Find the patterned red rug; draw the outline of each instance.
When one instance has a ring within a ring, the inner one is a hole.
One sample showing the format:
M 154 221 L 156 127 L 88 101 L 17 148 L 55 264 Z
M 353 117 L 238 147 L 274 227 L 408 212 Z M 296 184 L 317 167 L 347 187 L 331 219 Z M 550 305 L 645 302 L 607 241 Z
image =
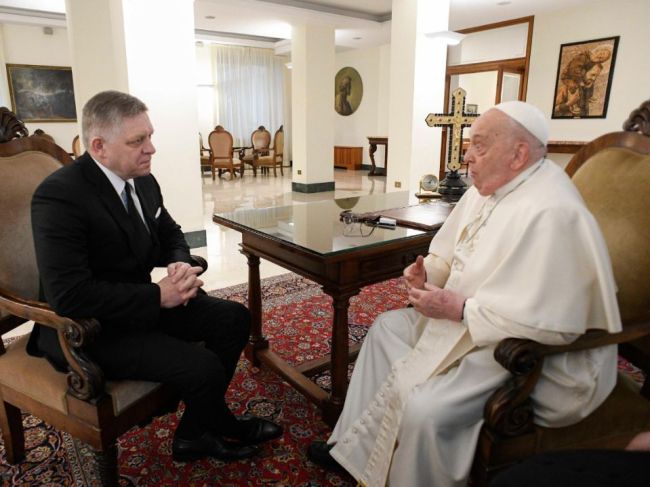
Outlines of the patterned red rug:
M 315 439 L 325 439 L 330 431 L 320 418 L 316 407 L 275 375 L 267 370 L 254 368 L 245 359 L 240 362 L 227 397 L 231 407 L 236 414 L 250 413 L 276 421 L 284 426 L 285 434 L 280 440 L 263 445 L 261 454 L 254 459 L 230 463 L 209 459 L 188 463 L 172 462 L 171 443 L 180 412 L 158 418 L 145 428 L 134 428 L 121 437 L 118 444 L 119 454 L 120 486 L 267 486 L 286 487 L 354 486 L 353 478 L 344 475 L 327 472 L 308 461 L 305 454 L 308 444 Z M 322 293 L 318 285 L 292 273 L 262 280 L 264 329 L 275 351 L 294 364 L 322 356 L 329 352 L 329 335 L 332 317 L 331 299 Z M 0 439 L 0 476 L 3 485 L 56 486 L 99 486 L 88 448 L 64 433 L 60 433 L 33 416 L 25 415 L 24 420 L 26 437 L 27 459 L 19 465 L 11 466 L 6 463 L 4 448 Z M 399 278 L 365 288 L 360 295 L 351 299 L 350 314 L 350 341 L 360 341 L 376 316 L 383 311 L 404 307 L 406 302 L 403 284 Z M 210 294 L 246 303 L 247 285 L 237 285 Z M 329 376 L 325 372 L 316 380 L 323 387 L 329 387 Z
M 261 454 L 254 459 L 231 463 L 210 459 L 187 463 L 176 463 L 171 460 L 171 442 L 180 412 L 159 418 L 144 428 L 134 428 L 121 437 L 118 444 L 119 454 L 120 486 L 257 486 L 294 487 L 354 486 L 353 478 L 345 475 L 327 472 L 308 461 L 304 453 L 312 440 L 326 438 L 330 430 L 320 419 L 316 408 L 287 384 L 267 370 L 254 368 L 245 360 L 241 360 L 227 398 L 236 414 L 250 413 L 276 421 L 284 426 L 285 434 L 280 440 L 264 445 Z M 292 274 L 262 280 L 265 332 L 271 340 L 274 350 L 293 364 L 322 356 L 329 351 L 328 339 L 332 315 L 330 298 L 322 293 L 318 285 Z M 0 477 L 3 486 L 99 486 L 90 453 L 87 447 L 30 415 L 24 417 L 27 459 L 19 465 L 11 466 L 6 463 L 4 447 L 0 439 Z M 350 341 L 360 341 L 376 316 L 383 311 L 404 307 L 406 303 L 403 283 L 397 279 L 365 288 L 360 295 L 352 299 L 350 310 Z M 246 285 L 239 285 L 210 293 L 245 303 L 247 291 Z M 642 372 L 622 360 L 618 366 L 638 380 Z M 329 377 L 325 372 L 316 381 L 324 388 L 329 387 Z

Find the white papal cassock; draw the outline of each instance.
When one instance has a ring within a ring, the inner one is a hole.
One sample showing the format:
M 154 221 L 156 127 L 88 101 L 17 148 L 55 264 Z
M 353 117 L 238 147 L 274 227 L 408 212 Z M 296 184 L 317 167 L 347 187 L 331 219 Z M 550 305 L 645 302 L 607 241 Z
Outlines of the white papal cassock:
M 567 344 L 590 328 L 619 332 L 621 327 L 610 260 L 600 230 L 568 176 L 554 162 L 542 159 L 489 197 L 483 197 L 473 188 L 468 189 L 432 241 L 425 262 L 428 282 L 458 292 L 467 298 L 463 323 L 427 318 L 411 308 L 382 313 L 369 330 L 355 367 L 342 414 L 328 442 L 335 445 L 330 454 L 358 480 L 369 486 L 418 487 L 465 486 L 482 422 L 482 410 L 489 395 L 507 379 L 508 373 L 492 358 L 495 345 L 505 337 L 529 338 L 547 344 Z M 616 346 L 548 357 L 533 396 L 537 424 L 548 426 L 563 426 L 579 421 L 602 403 L 616 382 Z

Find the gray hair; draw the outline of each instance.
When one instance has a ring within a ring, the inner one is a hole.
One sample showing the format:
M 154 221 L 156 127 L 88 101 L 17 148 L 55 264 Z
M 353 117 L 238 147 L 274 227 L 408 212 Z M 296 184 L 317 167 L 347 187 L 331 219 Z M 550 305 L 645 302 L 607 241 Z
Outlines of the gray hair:
M 82 136 L 83 142 L 86 148 L 90 147 L 89 143 L 93 136 L 100 135 L 105 138 L 109 138 L 114 135 L 124 119 L 133 117 L 148 111 L 147 106 L 139 99 L 129 94 L 112 90 L 101 92 L 92 97 L 83 107 L 82 116 Z

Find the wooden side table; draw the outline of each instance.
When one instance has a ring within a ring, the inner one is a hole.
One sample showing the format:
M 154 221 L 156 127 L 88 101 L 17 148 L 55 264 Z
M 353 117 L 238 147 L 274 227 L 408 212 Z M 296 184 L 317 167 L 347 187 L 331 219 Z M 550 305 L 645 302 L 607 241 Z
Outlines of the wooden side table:
M 334 146 L 334 166 L 354 170 L 360 170 L 362 165 L 362 159 L 363 149 L 362 147 L 342 146 Z
M 386 175 L 387 171 L 387 167 L 388 161 L 387 157 L 388 147 L 388 137 L 382 136 L 368 136 L 369 144 L 369 155 L 372 163 L 372 167 L 368 174 L 369 176 L 382 175 Z M 385 149 L 384 150 L 384 168 L 377 168 L 375 163 L 374 154 L 377 149 L 377 145 L 383 145 Z

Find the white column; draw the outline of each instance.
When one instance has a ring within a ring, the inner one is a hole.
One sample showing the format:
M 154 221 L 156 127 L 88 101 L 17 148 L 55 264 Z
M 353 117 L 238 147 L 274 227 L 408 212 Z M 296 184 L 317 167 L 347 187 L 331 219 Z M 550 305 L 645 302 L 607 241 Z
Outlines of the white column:
M 442 113 L 443 107 L 447 46 L 442 40 L 426 38 L 424 34 L 429 32 L 446 31 L 448 26 L 450 0 L 393 0 L 391 36 L 391 46 L 390 93 L 388 125 L 389 147 L 387 185 L 387 191 L 416 190 L 421 176 L 428 173 L 437 174 L 440 161 L 440 132 L 426 126 L 425 117 L 432 112 Z
M 0 94 L 0 105 L 15 110 L 15 107 L 12 107 L 8 85 L 7 71 L 6 67 L 5 52 L 4 27 L 0 23 Z
M 332 27 L 314 26 L 294 26 L 292 32 L 292 123 L 293 187 L 294 191 L 311 192 L 334 190 L 333 152 L 334 148 L 334 98 L 333 93 L 335 57 L 334 31 Z
M 77 105 L 80 109 L 90 97 L 102 90 L 113 89 L 127 92 L 141 99 L 149 108 L 149 115 L 155 130 L 154 141 L 157 151 L 154 157 L 152 171 L 161 185 L 167 208 L 186 233 L 200 231 L 204 238 L 203 206 L 199 166 L 197 97 L 193 2 L 185 0 L 137 0 L 65 0 Z

